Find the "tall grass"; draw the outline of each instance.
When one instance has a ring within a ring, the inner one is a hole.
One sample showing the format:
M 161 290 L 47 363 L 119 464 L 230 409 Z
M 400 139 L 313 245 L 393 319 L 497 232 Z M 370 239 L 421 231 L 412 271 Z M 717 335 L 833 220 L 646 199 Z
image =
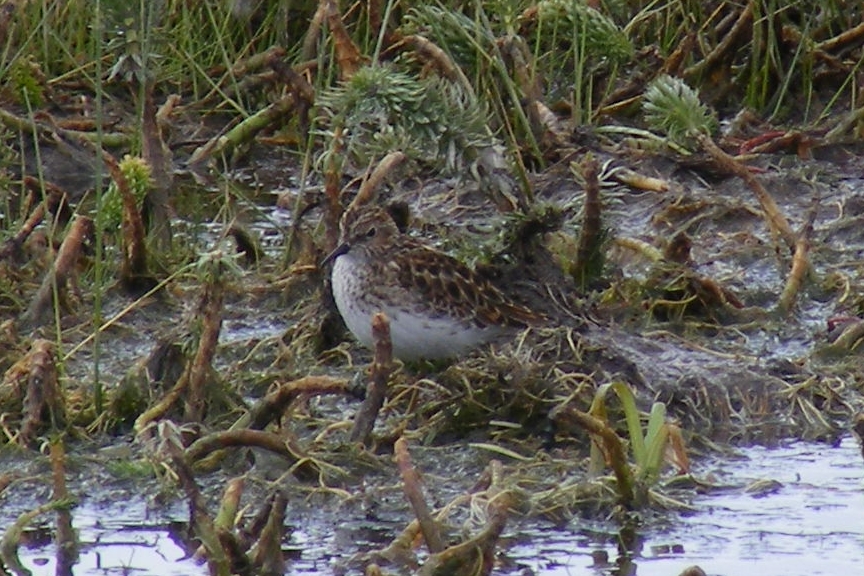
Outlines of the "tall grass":
M 746 106 L 776 118 L 813 118 L 827 107 L 855 100 L 855 84 L 839 78 L 821 86 L 813 84 L 818 58 L 812 46 L 857 25 L 863 8 L 836 0 L 830 2 L 769 0 L 751 3 L 753 16 L 717 67 L 702 70 L 699 62 L 721 43 L 744 7 L 741 3 L 647 0 L 628 2 L 609 0 L 594 8 L 579 0 L 476 0 L 472 2 L 381 2 L 377 8 L 387 17 L 385 30 L 374 30 L 365 5 L 343 6 L 343 17 L 354 42 L 369 59 L 383 58 L 420 72 L 423 64 L 408 50 L 382 50 L 381 41 L 409 34 L 421 34 L 442 49 L 470 82 L 479 101 L 490 109 L 489 127 L 509 141 L 512 150 L 537 155 L 536 131 L 523 109 L 526 99 L 540 98 L 548 106 L 566 102 L 570 120 L 576 125 L 596 121 L 595 111 L 602 99 L 652 62 L 634 56 L 646 47 L 656 46 L 661 57 L 669 56 L 688 37 L 695 43 L 680 69 L 688 83 L 724 110 Z M 274 0 L 170 0 L 131 3 L 118 0 L 53 2 L 44 0 L 18 3 L 0 52 L 0 83 L 22 84 L 33 79 L 21 72 L 34 63 L 48 88 L 64 89 L 73 84 L 104 90 L 109 97 L 120 97 L 113 86 L 102 84 L 98 74 L 116 79 L 137 69 L 151 75 L 161 93 L 180 92 L 193 103 L 211 95 L 212 106 L 248 116 L 261 106 L 261 94 L 243 91 L 233 73 L 235 64 L 276 44 L 288 50 L 289 59 L 296 62 L 317 3 L 287 3 Z M 321 43 L 315 78 L 328 78 L 325 87 L 335 84 L 337 62 Z M 103 33 L 94 34 L 97 9 Z M 846 50 L 853 59 L 861 55 Z

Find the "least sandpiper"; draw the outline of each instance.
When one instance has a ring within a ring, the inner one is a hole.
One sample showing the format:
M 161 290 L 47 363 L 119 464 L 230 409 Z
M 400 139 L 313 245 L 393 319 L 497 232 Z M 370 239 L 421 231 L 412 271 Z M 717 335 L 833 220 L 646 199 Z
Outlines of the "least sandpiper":
M 332 286 L 337 307 L 348 328 L 362 345 L 372 347 L 371 317 L 377 312 L 384 312 L 389 319 L 394 356 L 403 360 L 447 358 L 457 357 L 473 348 L 496 339 L 510 328 L 527 326 L 540 322 L 541 316 L 513 302 L 487 280 L 453 257 L 438 251 L 401 232 L 387 212 L 373 205 L 348 208 L 341 222 L 340 246 L 324 261 L 333 261 Z

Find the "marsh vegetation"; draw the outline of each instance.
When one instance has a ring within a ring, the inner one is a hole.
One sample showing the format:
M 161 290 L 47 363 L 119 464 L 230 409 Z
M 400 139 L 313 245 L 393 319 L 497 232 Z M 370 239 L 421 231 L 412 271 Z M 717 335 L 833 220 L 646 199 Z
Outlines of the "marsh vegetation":
M 33 526 L 53 515 L 58 567 L 71 574 L 79 558 L 74 502 L 147 494 L 156 502 L 187 502 L 184 548 L 206 560 L 210 574 L 288 574 L 291 514 L 318 515 L 321 531 L 335 530 L 343 515 L 387 527 L 380 545 L 321 551 L 344 573 L 480 574 L 516 572 L 500 536 L 512 525 L 609 519 L 630 535 L 657 513 L 673 518 L 700 493 L 715 489 L 698 464 L 731 446 L 774 443 L 791 437 L 832 443 L 862 425 L 861 212 L 864 169 L 861 152 L 862 5 L 842 1 L 588 2 L 569 0 L 425 3 L 246 0 L 85 1 L 7 0 L 0 7 L 0 438 L 0 498 L 17 501 L 0 549 L 6 571 L 25 574 L 17 550 Z M 337 245 L 339 216 L 358 197 L 387 207 L 410 232 L 463 261 L 549 322 L 446 362 L 401 362 L 353 343 L 332 303 L 324 257 Z M 629 573 L 626 544 L 620 563 L 599 568 L 609 573 Z

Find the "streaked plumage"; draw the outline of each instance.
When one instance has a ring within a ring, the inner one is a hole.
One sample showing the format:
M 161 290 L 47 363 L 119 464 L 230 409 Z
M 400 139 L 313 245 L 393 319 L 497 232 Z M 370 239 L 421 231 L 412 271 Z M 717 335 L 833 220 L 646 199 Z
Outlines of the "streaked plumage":
M 394 356 L 403 359 L 455 357 L 498 337 L 511 327 L 524 327 L 539 322 L 542 317 L 514 303 L 488 281 L 454 258 L 427 246 L 400 231 L 386 211 L 374 206 L 351 208 L 342 218 L 340 245 L 328 259 L 333 259 L 332 284 L 337 307 L 348 328 L 364 346 L 372 347 L 371 316 L 381 310 L 389 317 Z

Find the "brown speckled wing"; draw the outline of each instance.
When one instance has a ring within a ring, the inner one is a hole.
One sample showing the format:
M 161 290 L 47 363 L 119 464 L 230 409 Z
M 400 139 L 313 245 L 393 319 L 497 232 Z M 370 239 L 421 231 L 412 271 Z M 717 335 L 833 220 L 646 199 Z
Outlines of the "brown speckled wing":
M 410 292 L 421 294 L 435 311 L 471 321 L 481 327 L 496 325 L 501 326 L 527 326 L 539 323 L 542 317 L 512 302 L 487 280 L 482 278 L 461 262 L 443 253 L 434 250 L 412 240 L 404 243 L 394 260 L 398 267 L 398 282 Z

